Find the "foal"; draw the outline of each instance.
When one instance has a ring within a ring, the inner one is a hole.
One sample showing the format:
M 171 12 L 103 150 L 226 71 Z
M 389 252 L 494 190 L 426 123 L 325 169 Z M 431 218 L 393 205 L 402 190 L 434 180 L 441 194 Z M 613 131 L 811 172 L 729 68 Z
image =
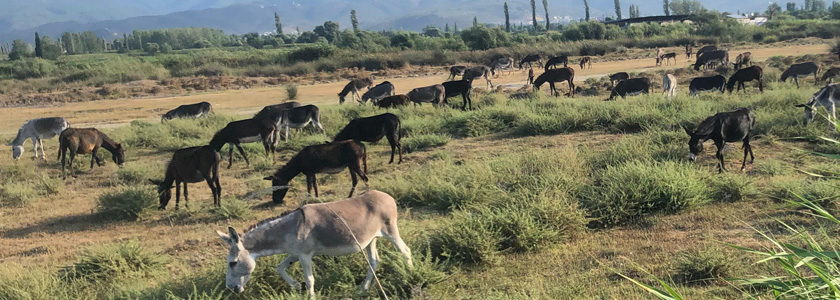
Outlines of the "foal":
M 176 189 L 176 204 L 175 209 L 179 209 L 180 195 L 180 186 L 183 182 L 183 187 L 185 203 L 188 208 L 188 183 L 197 183 L 202 181 L 206 181 L 212 192 L 214 200 L 214 206 L 220 207 L 221 187 L 219 181 L 219 169 L 220 155 L 211 147 L 206 145 L 204 146 L 192 147 L 180 149 L 175 152 L 166 170 L 165 179 L 162 181 L 148 179 L 154 184 L 158 186 L 158 192 L 160 199 L 160 204 L 159 209 L 165 209 L 171 198 L 171 189 L 174 181 Z
M 92 154 L 90 167 L 92 170 L 94 162 L 100 167 L 102 162 L 98 157 L 97 153 L 100 147 L 104 148 L 112 153 L 113 161 L 120 166 L 124 163 L 124 150 L 120 144 L 115 142 L 106 135 L 95 128 L 68 128 L 62 132 L 59 138 L 60 145 L 58 155 L 62 163 L 62 178 L 66 180 L 65 168 L 66 156 L 69 149 L 70 157 L 69 164 L 71 171 L 71 176 L 75 177 L 75 173 L 72 166 L 76 154 Z

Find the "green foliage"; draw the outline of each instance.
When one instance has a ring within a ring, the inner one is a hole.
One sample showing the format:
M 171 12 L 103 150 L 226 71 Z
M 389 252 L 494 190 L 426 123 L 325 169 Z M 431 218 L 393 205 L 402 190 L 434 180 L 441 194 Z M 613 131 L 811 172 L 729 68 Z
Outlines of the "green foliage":
M 60 273 L 61 277 L 65 279 L 84 279 L 92 282 L 101 281 L 115 281 L 127 278 L 146 278 L 154 276 L 161 272 L 168 259 L 164 254 L 151 253 L 144 249 L 136 239 L 121 243 L 94 247 L 83 252 L 80 259 L 72 265 L 63 268 Z
M 450 141 L 451 137 L 447 135 L 437 134 L 425 134 L 413 136 L 406 138 L 401 141 L 403 152 L 408 153 L 425 150 L 430 148 L 437 147 L 447 144 Z
M 714 200 L 731 202 L 747 200 L 750 199 L 759 194 L 758 190 L 754 181 L 741 174 L 736 174 L 728 173 L 713 177 L 711 181 L 710 186 L 714 192 L 713 198 Z
M 294 84 L 288 84 L 284 86 L 287 93 L 287 99 L 290 100 L 297 100 L 298 86 Z
M 213 209 L 213 213 L 220 218 L 228 220 L 232 219 L 236 219 L 240 220 L 244 219 L 252 214 L 252 205 L 244 201 L 237 198 L 231 197 L 225 197 L 221 199 L 221 207 L 215 208 Z
M 150 211 L 154 209 L 158 201 L 158 197 L 151 186 L 133 186 L 111 190 L 100 195 L 97 201 L 97 209 L 102 216 L 112 219 L 125 220 L 137 220 Z
M 37 198 L 37 194 L 31 184 L 23 182 L 16 182 L 14 183 L 10 183 L 0 186 L 0 206 L 25 206 Z
M 730 254 L 725 253 L 720 249 L 716 247 L 710 247 L 700 250 L 686 251 L 679 253 L 676 263 L 677 275 L 678 279 L 684 283 L 691 284 L 709 284 L 713 280 L 728 277 L 735 263 Z

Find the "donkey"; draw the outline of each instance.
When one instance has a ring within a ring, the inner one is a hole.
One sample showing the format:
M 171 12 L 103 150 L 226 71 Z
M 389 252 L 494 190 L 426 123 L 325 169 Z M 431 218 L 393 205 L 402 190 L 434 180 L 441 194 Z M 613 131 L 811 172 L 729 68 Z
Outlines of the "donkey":
M 532 85 L 534 81 L 534 73 L 533 68 L 529 68 L 528 74 L 528 78 L 527 83 L 528 85 Z
M 384 98 L 375 103 L 375 105 L 381 108 L 396 108 L 400 106 L 406 106 L 411 102 L 407 95 L 397 95 Z
M 372 104 L 381 99 L 395 94 L 395 86 L 388 81 L 385 81 L 381 83 L 370 89 L 363 94 L 361 98 L 363 103 L 367 103 L 370 100 Z
M 840 73 L 840 68 L 836 67 L 832 67 L 827 70 L 823 76 L 822 75 L 821 81 L 826 82 L 827 80 L 827 84 L 831 84 L 834 77 L 837 77 Z
M 626 72 L 617 72 L 619 73 L 615 73 L 608 76 L 610 80 L 611 84 L 611 89 L 614 88 L 615 84 L 618 82 L 629 79 L 629 74 Z
M 312 257 L 316 255 L 344 256 L 360 252 L 363 247 L 371 264 L 361 288 L 362 293 L 369 287 L 379 262 L 379 258 L 376 246 L 376 237 L 381 236 L 392 242 L 405 258 L 409 266 L 413 267 L 410 250 L 400 236 L 397 224 L 399 215 L 394 198 L 383 192 L 371 190 L 356 197 L 334 202 L 305 205 L 297 209 L 260 222 L 247 230 L 240 236 L 232 227 L 228 227 L 229 235 L 216 231 L 221 239 L 230 246 L 230 250 L 227 256 L 226 287 L 238 293 L 243 291 L 256 265 L 256 258 L 285 253 L 289 255 L 277 266 L 277 272 L 293 289 L 300 290 L 300 284 L 290 277 L 286 270 L 293 262 L 300 261 L 309 298 L 315 297 Z
M 573 82 L 574 80 L 575 72 L 573 68 L 565 67 L 564 68 L 554 69 L 549 70 L 545 72 L 539 76 L 534 80 L 534 89 L 538 91 L 544 83 L 548 82 L 550 87 L 550 93 L 555 96 L 560 96 L 556 89 L 555 82 L 560 82 L 564 81 L 568 82 L 570 90 L 569 95 L 573 97 L 575 93 L 575 86 Z
M 613 100 L 616 96 L 620 96 L 625 99 L 627 95 L 649 94 L 651 84 L 649 79 L 645 77 L 638 78 L 634 78 L 622 81 L 618 83 L 612 91 L 610 96 L 608 100 Z
M 38 149 L 40 146 L 41 152 L 41 157 L 46 161 L 42 139 L 50 139 L 60 134 L 60 133 L 71 126 L 64 118 L 58 117 L 49 117 L 47 118 L 40 118 L 32 119 L 24 123 L 13 140 L 7 145 L 12 146 L 13 154 L 12 158 L 16 160 L 21 157 L 24 151 L 23 146 L 27 139 L 31 140 L 33 144 L 34 159 L 38 159 Z
M 289 129 L 292 128 L 301 129 L 312 123 L 312 128 L 316 131 L 320 130 L 321 132 L 326 133 L 325 130 L 320 121 L 320 111 L 318 107 L 314 105 L 307 105 L 293 108 L 283 111 L 281 114 L 278 130 L 283 129 L 285 133 L 285 141 L 289 141 Z
M 562 63 L 564 67 L 568 67 L 568 56 L 564 55 L 560 55 L 562 56 L 551 57 L 545 64 L 545 70 L 548 71 L 551 67 L 555 67 Z
M 120 143 L 115 142 L 102 132 L 94 128 L 68 128 L 61 132 L 59 139 L 59 144 L 58 159 L 61 159 L 62 167 L 62 178 L 66 179 L 65 167 L 66 163 L 66 158 L 68 151 L 70 155 L 69 164 L 71 176 L 75 177 L 75 172 L 72 166 L 76 154 L 92 154 L 90 168 L 92 169 L 95 162 L 98 166 L 102 166 L 102 161 L 97 155 L 99 148 L 101 147 L 111 152 L 113 161 L 119 166 L 122 166 L 124 162 L 124 155 L 125 151 Z
M 591 69 L 591 61 L 592 61 L 591 57 L 587 56 L 582 58 L 579 64 L 581 69 L 584 69 L 585 66 L 588 65 L 588 68 Z
M 306 177 L 308 194 L 314 189 L 316 198 L 318 195 L 318 191 L 316 173 L 336 174 L 347 168 L 350 170 L 352 185 L 349 197 L 351 198 L 358 182 L 357 175 L 368 185 L 366 151 L 364 144 L 350 140 L 307 146 L 290 159 L 289 163 L 278 169 L 273 175 L 263 178 L 271 181 L 274 187 L 286 186 L 293 178 L 303 172 Z M 288 189 L 282 188 L 273 190 L 272 199 L 275 204 L 282 204 Z
M 704 77 L 698 77 L 691 80 L 689 88 L 690 96 L 697 96 L 700 92 L 709 91 L 719 91 L 720 93 L 724 93 L 724 88 L 726 84 L 726 78 L 721 75 L 714 75 L 716 76 Z
M 747 153 L 751 156 L 750 163 L 754 163 L 754 156 L 750 143 L 751 135 L 751 131 L 755 123 L 755 117 L 749 109 L 745 108 L 741 108 L 735 111 L 718 113 L 701 122 L 694 131 L 683 128 L 690 137 L 688 144 L 690 152 L 689 158 L 692 162 L 695 161 L 698 154 L 703 151 L 703 142 L 712 139 L 717 147 L 716 156 L 719 162 L 719 173 L 722 173 L 725 169 L 722 152 L 726 142 L 734 142 L 743 141 L 744 157 L 741 168 L 741 172 L 745 169 Z
M 668 53 L 664 54 L 658 58 L 658 65 L 661 65 L 661 61 L 664 60 L 666 63 L 666 65 L 670 65 L 670 60 L 673 59 L 674 61 L 675 66 L 676 64 L 676 53 L 672 52 L 670 53 Z
M 185 205 L 188 209 L 188 183 L 197 183 L 205 180 L 213 193 L 214 206 L 220 207 L 221 187 L 219 181 L 219 169 L 220 155 L 211 147 L 206 145 L 204 146 L 190 147 L 176 150 L 166 169 L 165 177 L 163 181 L 148 179 L 154 184 L 158 186 L 159 202 L 159 209 L 164 210 L 171 199 L 171 190 L 174 181 L 176 192 L 176 199 L 175 210 L 179 209 L 181 183 L 183 183 Z
M 502 74 L 501 72 L 505 70 L 509 71 L 508 75 L 509 73 L 510 75 L 513 71 L 513 65 L 514 61 L 513 58 L 507 57 L 503 57 L 494 61 L 491 65 L 491 73 L 493 76 L 497 76 L 496 74 L 496 70 L 500 70 L 500 75 Z
M 708 68 L 710 64 L 717 62 L 728 62 L 729 58 L 728 57 L 728 52 L 723 50 L 713 50 L 706 52 L 702 53 L 698 52 L 696 61 L 693 68 L 695 71 L 699 71 L 702 66 Z
M 451 66 L 449 69 L 450 73 L 448 78 L 446 79 L 448 80 L 452 80 L 457 76 L 463 76 L 465 71 L 467 70 L 467 66 L 457 65 L 455 66 Z
M 200 102 L 198 103 L 178 106 L 178 107 L 169 111 L 162 116 L 162 121 L 170 120 L 176 118 L 196 118 L 212 113 L 212 105 L 207 102 Z
M 343 104 L 345 102 L 345 98 L 347 94 L 352 94 L 353 100 L 357 100 L 359 97 L 359 91 L 363 88 L 369 89 L 372 85 L 372 78 L 368 77 L 362 78 L 352 80 L 347 84 L 345 86 L 342 91 L 338 93 L 339 99 L 339 104 Z
M 673 97 L 675 95 L 675 91 L 677 86 L 677 81 L 676 77 L 672 74 L 663 74 L 663 94 L 664 94 L 669 97 Z
M 704 53 L 718 50 L 717 46 L 715 45 L 708 45 L 700 48 L 696 53 L 695 57 L 699 58 Z
M 739 54 L 736 58 L 734 63 L 733 64 L 736 71 L 740 69 L 748 64 L 751 66 L 752 65 L 751 60 L 751 52 L 746 52 Z
M 542 56 L 539 54 L 529 54 L 524 57 L 519 63 L 518 69 L 519 67 L 520 71 L 522 69 L 524 64 L 527 64 L 529 68 L 532 68 L 532 63 L 537 62 L 539 67 L 541 68 L 543 67 L 542 60 Z
M 444 102 L 445 93 L 445 89 L 442 85 L 439 84 L 435 85 L 412 89 L 407 95 L 410 101 L 414 102 L 415 106 L 419 104 L 431 102 L 433 105 L 438 106 Z
M 274 133 L 271 138 L 271 145 L 276 146 L 278 139 L 278 134 L 282 117 L 283 112 L 289 109 L 299 107 L 302 105 L 298 102 L 294 101 L 284 103 L 266 106 L 256 114 L 253 118 L 254 119 L 261 122 L 264 126 L 268 127 L 272 126 L 275 128 Z
M 813 62 L 804 62 L 806 63 L 795 64 L 791 66 L 785 71 L 781 74 L 780 81 L 785 82 L 789 77 L 793 77 L 794 80 L 798 89 L 799 87 L 798 78 L 805 77 L 813 74 L 815 80 L 815 84 L 818 84 L 817 76 L 820 69 L 819 65 Z
M 445 100 L 459 95 L 462 96 L 463 102 L 462 110 L 466 110 L 469 103 L 469 109 L 472 110 L 471 103 L 471 99 L 470 95 L 472 88 L 472 82 L 467 80 L 461 80 L 459 81 L 450 81 L 442 83 L 443 88 L 444 86 L 445 93 L 444 102 Z
M 491 69 L 486 66 L 478 66 L 465 70 L 463 78 L 464 80 L 468 80 L 472 82 L 474 79 L 483 78 L 487 81 L 486 82 L 490 89 L 494 88 L 493 87 L 492 82 L 489 77 L 491 73 Z
M 757 65 L 753 65 L 753 66 L 739 70 L 734 74 L 730 77 L 727 83 L 727 89 L 731 95 L 736 83 L 738 84 L 738 88 L 736 92 L 741 90 L 743 88 L 746 93 L 746 88 L 744 82 L 756 80 L 758 81 L 758 85 L 760 92 L 763 92 L 763 69 Z
M 805 114 L 805 125 L 812 123 L 814 119 L 814 112 L 817 108 L 817 104 L 826 109 L 828 113 L 827 117 L 829 120 L 828 124 L 829 130 L 832 130 L 836 119 L 836 108 L 840 99 L 840 84 L 835 83 L 827 85 L 817 92 L 814 95 L 807 104 L 799 104 L 795 107 L 803 107 Z
M 686 44 L 685 47 L 686 58 L 687 60 L 690 59 L 693 53 L 693 48 L 692 44 Z
M 657 50 L 655 56 L 656 65 L 657 67 L 661 65 L 661 59 L 664 54 L 665 54 L 664 49 L 660 48 L 657 48 Z
M 212 138 L 209 144 L 216 152 L 220 153 L 225 144 L 230 144 L 229 151 L 229 164 L 227 168 L 231 169 L 233 158 L 233 148 L 236 147 L 245 160 L 247 165 L 251 165 L 240 143 L 251 143 L 261 141 L 265 149 L 266 155 L 273 158 L 270 152 L 275 150 L 271 142 L 271 137 L 276 129 L 275 126 L 256 119 L 246 119 L 228 123 L 225 127 L 218 131 Z
M 399 153 L 399 165 L 402 161 L 401 132 L 400 134 L 401 124 L 399 117 L 390 113 L 385 113 L 379 115 L 363 118 L 354 119 L 347 124 L 333 139 L 333 141 L 354 140 L 360 142 L 365 142 L 374 143 L 386 137 L 391 148 L 391 157 L 389 163 L 393 163 L 395 151 Z

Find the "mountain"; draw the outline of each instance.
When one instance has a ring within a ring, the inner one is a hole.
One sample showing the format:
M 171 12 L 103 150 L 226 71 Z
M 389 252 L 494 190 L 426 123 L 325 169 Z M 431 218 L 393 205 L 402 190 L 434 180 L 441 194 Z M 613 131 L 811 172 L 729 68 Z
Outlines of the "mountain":
M 0 43 L 7 43 L 16 38 L 20 38 L 30 42 L 34 39 L 34 32 L 55 37 L 66 31 L 76 32 L 90 30 L 105 38 L 120 36 L 124 33 L 139 29 L 154 29 L 178 27 L 207 27 L 221 29 L 228 33 L 269 32 L 274 30 L 273 13 L 278 12 L 286 32 L 293 32 L 297 27 L 307 31 L 327 20 L 337 21 L 343 28 L 349 27 L 349 15 L 351 10 L 356 9 L 362 29 L 378 30 L 393 29 L 418 30 L 430 24 L 442 27 L 447 23 L 451 25 L 457 21 L 462 29 L 470 26 L 474 16 L 482 23 L 504 23 L 503 0 L 262 0 L 258 1 L 242 0 L 65 0 L 0 0 Z M 549 0 L 549 9 L 553 22 L 579 20 L 584 14 L 582 0 L 566 1 Z M 733 3 L 722 0 L 700 0 L 706 8 L 724 11 L 763 11 L 767 5 L 766 1 L 748 0 Z M 530 24 L 530 2 L 524 0 L 508 1 L 512 24 Z M 602 19 L 614 15 L 613 0 L 590 0 L 592 18 Z M 626 16 L 629 4 L 638 4 L 642 15 L 658 15 L 662 13 L 661 1 L 625 1 L 621 2 Z M 543 22 L 544 14 L 541 1 L 537 1 L 537 18 Z

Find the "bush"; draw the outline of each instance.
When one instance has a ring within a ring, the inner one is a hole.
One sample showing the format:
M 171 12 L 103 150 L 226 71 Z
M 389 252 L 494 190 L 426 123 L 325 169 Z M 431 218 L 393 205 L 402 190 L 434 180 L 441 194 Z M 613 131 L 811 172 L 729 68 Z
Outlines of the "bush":
M 482 214 L 462 212 L 455 212 L 453 216 L 454 221 L 432 232 L 428 239 L 428 246 L 433 257 L 441 259 L 448 263 L 459 264 L 468 264 L 491 263 L 496 259 L 497 249 L 497 244 L 501 237 L 497 234 L 497 228 Z
M 14 182 L 16 183 L 11 183 L 0 186 L 0 206 L 23 206 L 27 205 L 37 198 L 37 194 L 31 185 L 25 182 Z
M 409 153 L 424 150 L 435 147 L 438 147 L 447 144 L 451 139 L 448 135 L 436 134 L 424 134 L 406 138 L 401 141 L 403 153 Z
M 746 200 L 759 194 L 754 181 L 742 174 L 727 173 L 712 177 L 710 186 L 714 192 L 713 200 L 732 202 Z
M 133 186 L 110 191 L 105 193 L 98 198 L 97 207 L 99 211 L 103 216 L 114 219 L 129 220 L 136 220 L 140 218 L 150 210 L 154 209 L 158 201 L 156 193 L 149 187 L 139 187 Z
M 296 100 L 297 98 L 298 90 L 298 86 L 294 84 L 289 84 L 285 86 L 285 87 L 287 94 L 287 99 L 290 100 Z
M 117 170 L 117 176 L 120 182 L 127 185 L 140 185 L 147 184 L 149 178 L 159 178 L 163 173 L 158 166 L 145 163 L 138 162 L 136 163 L 126 164 Z
M 676 277 L 684 283 L 705 284 L 711 283 L 711 280 L 721 278 L 727 277 L 734 264 L 733 259 L 717 247 L 712 247 L 701 250 L 685 251 L 680 253 L 676 262 L 677 273 Z
M 213 209 L 213 213 L 217 216 L 222 219 L 237 219 L 241 220 L 251 215 L 251 205 L 245 201 L 232 197 L 226 197 L 221 200 L 221 207 L 215 208 Z
M 79 261 L 70 266 L 64 267 L 60 273 L 61 277 L 67 279 L 85 279 L 93 282 L 98 281 L 114 281 L 126 278 L 140 278 L 153 276 L 161 272 L 167 260 L 166 255 L 147 252 L 137 240 L 130 241 L 118 244 L 114 244 L 97 247 L 84 251 Z

